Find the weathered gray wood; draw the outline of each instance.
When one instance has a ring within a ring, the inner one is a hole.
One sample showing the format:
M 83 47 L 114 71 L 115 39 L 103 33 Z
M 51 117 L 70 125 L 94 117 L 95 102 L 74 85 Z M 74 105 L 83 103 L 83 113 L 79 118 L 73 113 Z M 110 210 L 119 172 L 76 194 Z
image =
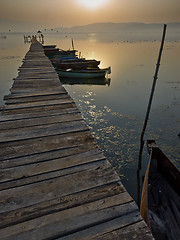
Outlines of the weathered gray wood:
M 44 65 L 43 63 L 41 67 L 36 65 L 32 65 L 28 64 L 30 65 L 24 64 L 20 67 L 19 66 L 19 71 L 28 71 L 26 70 L 31 71 L 35 71 L 33 70 L 38 71 L 46 71 L 44 72 L 48 71 L 52 71 L 52 65 L 48 64 Z
M 9 181 L 2 182 L 0 185 L 0 190 L 5 190 L 17 187 L 24 186 L 44 181 L 50 179 L 56 179 L 59 177 L 61 177 L 83 171 L 89 170 L 89 171 L 95 167 L 97 168 L 101 168 L 105 162 L 102 158 L 100 160 L 98 157 L 94 158 L 94 163 L 93 160 L 93 157 L 91 158 L 93 162 L 89 161 L 89 163 L 79 165 L 71 167 L 68 167 L 64 169 L 58 169 L 58 164 L 56 170 L 53 170 L 53 167 L 48 169 L 50 170 L 46 172 L 39 172 L 39 174 L 35 174 L 31 176 L 27 175 L 26 177 L 26 172 L 27 174 L 26 170 L 24 174 L 21 178 L 16 179 L 12 179 Z
M 35 79 L 37 80 L 35 82 L 34 79 L 16 79 L 13 84 L 25 84 L 36 83 L 40 84 L 41 83 L 49 83 L 49 85 L 52 84 L 52 85 L 58 83 L 59 83 L 59 79 L 54 78 L 48 79 L 49 78 L 42 79 L 43 78 L 39 79 Z
M 55 94 L 40 96 L 25 97 L 11 98 L 5 101 L 6 105 L 12 104 L 25 103 L 32 102 L 43 101 L 56 100 L 64 98 L 70 98 L 70 96 L 65 92 L 64 92 L 60 94 Z
M 37 112 L 44 111 L 42 112 L 46 111 L 50 111 L 54 110 L 71 108 L 75 107 L 75 103 L 71 102 L 73 103 L 56 104 L 48 105 L 50 106 L 45 105 L 34 107 L 14 109 L 2 109 L 2 113 L 3 115 L 14 114 L 19 114 Z
M 12 237 L 19 239 L 26 239 L 28 235 L 29 239 L 44 239 L 62 237 L 71 233 L 75 231 L 85 229 L 94 225 L 94 226 L 102 223 L 119 217 L 123 215 L 127 215 L 129 213 L 133 212 L 136 207 L 133 202 L 129 202 L 121 205 L 122 199 L 117 195 L 112 197 L 111 197 L 97 201 L 87 204 L 82 205 L 77 207 L 52 214 L 28 221 L 28 222 L 13 226 L 9 227 L 9 232 L 5 229 L 0 230 L 0 235 L 6 239 Z M 138 214 L 138 211 L 135 213 Z
M 0 191 L 0 196 L 1 202 L 0 209 L 0 213 L 2 213 L 10 211 L 28 206 L 59 197 L 74 193 L 79 192 L 98 186 L 106 184 L 120 180 L 118 176 L 113 170 L 110 164 L 106 161 L 107 162 L 103 164 L 99 168 L 97 164 L 92 164 L 90 168 L 85 169 L 81 171 L 78 171 L 73 173 L 55 177 L 42 181 L 38 182 L 38 181 L 31 184 L 26 185 L 8 189 Z M 68 183 L 71 182 L 71 184 Z
M 28 93 L 26 94 L 30 93 L 29 94 L 38 92 L 42 91 L 40 92 L 44 93 L 42 92 L 46 93 L 47 91 L 50 92 L 54 92 L 58 90 L 60 91 L 62 88 L 61 86 L 57 87 L 58 86 L 49 86 L 51 87 L 46 88 L 48 87 L 41 88 L 43 87 L 39 88 L 32 88 L 26 89 L 26 88 L 22 90 L 21 88 L 14 88 L 10 89 L 11 94 L 20 94 L 20 93 L 24 94 Z
M 42 97 L 46 96 L 50 96 L 59 94 L 63 93 L 67 93 L 67 92 L 62 86 L 59 91 L 59 89 L 54 91 L 49 91 L 47 90 L 42 92 L 26 93 L 22 92 L 18 94 L 10 94 L 5 96 L 4 99 L 4 100 L 11 99 L 24 98 L 29 97 L 33 98 L 34 97 L 38 97 L 42 96 Z
M 87 144 L 87 141 L 84 141 L 86 142 L 78 145 L 80 146 L 76 146 L 58 149 L 47 151 L 49 150 L 42 152 L 44 151 L 40 151 L 37 153 L 32 154 L 25 156 L 23 156 L 12 158 L 5 160 L 1 160 L 0 163 L 0 168 L 3 169 L 11 168 L 19 166 L 23 166 L 31 164 L 38 163 L 45 161 L 47 161 L 64 158 L 68 157 L 72 157 L 75 155 L 83 153 L 89 153 L 89 152 L 93 155 L 101 154 L 101 151 L 100 151 L 95 143 Z
M 35 82 L 26 82 L 22 83 L 16 82 L 13 83 L 13 88 L 17 88 L 22 89 L 27 88 L 25 89 L 30 88 L 34 88 L 32 87 L 39 88 L 48 88 L 50 84 L 50 82 L 42 82 L 44 81 L 40 82 L 39 81 Z M 54 83 L 52 80 L 52 84 L 55 86 L 59 87 L 59 85 L 58 81 L 54 81 Z
M 45 101 L 41 101 L 30 103 L 21 103 L 9 105 L 4 107 L 5 110 L 12 110 L 22 108 L 27 108 L 31 107 L 30 108 L 42 106 L 55 105 L 70 103 L 74 102 L 75 101 L 71 98 L 67 99 L 65 99 L 51 100 L 47 101 L 49 102 Z
M 35 126 L 23 128 L 13 129 L 10 130 L 12 131 L 6 130 L 4 130 L 4 131 L 0 133 L 0 143 L 22 140 L 37 138 L 45 136 L 51 136 L 63 134 L 67 133 L 83 131 L 87 131 L 89 129 L 83 120 L 76 120 L 78 121 L 73 121 L 60 123 L 56 123 L 52 124 Z
M 96 226 L 93 226 L 87 229 L 82 230 L 65 236 L 64 237 L 56 238 L 56 240 L 72 240 L 70 239 L 77 240 L 123 240 L 121 239 L 127 240 L 131 240 L 135 239 L 142 240 L 152 240 L 154 239 L 150 231 L 142 220 L 142 219 L 137 211 L 135 211 L 131 213 L 109 221 L 100 224 Z
M 40 74 L 42 75 L 36 75 L 36 77 L 35 77 L 32 75 L 25 76 L 23 75 L 19 75 L 15 78 L 13 79 L 14 81 L 19 80 L 34 80 L 35 82 L 35 78 L 37 80 L 44 80 L 42 79 L 46 80 L 45 79 L 49 80 L 53 79 L 52 80 L 54 79 L 59 80 L 59 77 L 57 75 L 53 74 L 49 75 L 45 74 L 44 75 Z
M 59 114 L 49 116 L 45 116 L 33 118 L 23 119 L 17 120 L 17 119 L 10 121 L 0 121 L 0 130 L 8 130 L 15 129 L 28 127 L 35 126 L 44 126 L 50 124 L 56 123 L 60 123 L 72 121 L 81 120 L 82 118 L 79 112 L 76 113 L 68 114 L 63 114 L 57 115 Z M 22 130 L 23 132 L 23 129 Z
M 44 72 L 46 71 L 30 70 L 32 71 L 23 70 L 25 71 L 20 71 L 18 74 L 18 76 L 26 78 L 39 78 L 37 77 L 41 78 L 43 76 L 50 77 L 52 76 L 57 77 L 57 72 L 56 74 L 55 70 L 48 71 Z
M 12 158 L 26 156 L 43 152 L 48 151 L 70 148 L 83 145 L 86 143 L 87 145 L 89 144 L 93 146 L 96 142 L 92 136 L 89 131 L 84 131 L 82 135 L 82 132 L 74 132 L 66 134 L 56 135 L 49 137 L 40 137 L 32 140 L 32 139 L 23 140 L 14 142 L 2 143 L 1 142 L 0 160 L 7 160 Z
M 0 120 L 0 122 L 4 122 L 6 123 L 10 122 L 14 120 L 24 120 L 42 117 L 49 117 L 58 115 L 71 114 L 76 113 L 80 113 L 78 109 L 76 108 L 67 108 L 63 109 L 54 110 L 56 109 L 54 109 L 50 111 L 36 112 L 32 112 L 20 114 L 13 114 L 5 115 L 1 115 Z
M 20 84 L 22 83 L 15 82 L 12 86 L 15 90 L 16 88 L 24 90 L 24 89 L 28 90 L 29 89 L 36 88 L 36 92 L 38 89 L 44 89 L 42 88 L 47 89 L 48 89 L 50 84 L 47 82 L 40 82 L 30 83 L 26 83 Z M 59 88 L 59 84 L 56 80 L 53 85 L 55 87 L 56 85 L 58 89 Z
M 70 194 L 65 196 L 57 197 L 57 196 L 53 199 L 47 201 L 47 200 L 44 201 L 38 204 L 34 204 L 34 205 L 22 208 L 16 209 L 16 210 L 3 213 L 0 214 L 1 223 L 0 228 L 9 226 L 14 225 L 21 222 L 29 220 L 46 215 L 52 213 L 53 213 L 78 206 L 91 202 L 116 195 L 116 194 L 120 194 L 124 195 L 125 191 L 125 190 L 122 184 L 114 183 L 115 182 L 103 185 L 102 185 L 98 187 L 87 189 L 87 190 L 76 193 Z
M 100 161 L 106 158 L 104 156 L 102 153 L 96 154 L 94 154 L 94 151 L 88 151 L 90 152 L 79 153 L 72 156 L 64 157 L 58 157 L 58 159 L 54 159 L 38 162 L 33 163 L 26 165 L 3 169 L 0 169 L 0 181 L 1 183 L 13 180 L 19 179 L 26 178 L 37 175 L 50 172 L 53 171 L 61 170 L 74 167 L 83 165 L 87 162 L 86 167 L 88 163 Z
M 23 79 L 21 78 L 26 79 L 34 79 L 49 78 L 54 78 L 58 79 L 58 75 L 57 77 L 56 73 L 52 72 L 53 73 L 47 73 L 49 74 L 43 73 L 38 73 L 40 74 L 33 73 L 35 74 L 26 74 L 28 75 L 24 74 L 20 74 L 17 76 L 17 80 L 19 78 Z

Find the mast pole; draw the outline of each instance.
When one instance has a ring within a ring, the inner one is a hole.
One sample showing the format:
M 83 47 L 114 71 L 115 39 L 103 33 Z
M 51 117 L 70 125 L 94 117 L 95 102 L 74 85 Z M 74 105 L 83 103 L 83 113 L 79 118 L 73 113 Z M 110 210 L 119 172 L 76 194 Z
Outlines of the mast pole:
M 156 67 L 154 78 L 151 91 L 148 105 L 146 114 L 143 127 L 141 134 L 141 135 L 140 141 L 143 147 L 144 144 L 144 136 L 147 124 L 149 117 L 151 107 L 154 93 L 157 80 L 158 76 L 158 73 L 160 65 L 161 58 L 164 44 L 166 32 L 167 25 L 165 23 L 164 26 L 162 38 L 159 54 L 157 62 Z

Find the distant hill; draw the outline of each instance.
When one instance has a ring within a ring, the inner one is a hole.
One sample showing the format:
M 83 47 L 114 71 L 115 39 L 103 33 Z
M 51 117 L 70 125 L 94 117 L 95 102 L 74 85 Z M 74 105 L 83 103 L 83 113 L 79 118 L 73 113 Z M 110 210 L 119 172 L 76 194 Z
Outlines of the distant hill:
M 162 24 L 158 23 L 154 23 L 150 24 L 134 22 L 130 23 L 119 23 L 106 22 L 102 23 L 96 23 L 80 26 L 76 26 L 69 28 L 58 28 L 54 29 L 55 31 L 62 32 L 105 32 L 133 31 L 145 31 L 154 30 L 154 31 L 162 29 L 163 25 L 163 22 Z M 168 27 L 169 30 L 173 30 L 176 29 L 180 31 L 180 22 L 176 22 L 172 23 L 167 23 Z

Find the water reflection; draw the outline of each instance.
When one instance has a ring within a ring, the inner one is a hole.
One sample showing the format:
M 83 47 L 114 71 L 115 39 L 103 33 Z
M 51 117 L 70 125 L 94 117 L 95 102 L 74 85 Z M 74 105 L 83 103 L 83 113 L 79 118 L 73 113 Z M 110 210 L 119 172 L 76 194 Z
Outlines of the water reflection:
M 73 79 L 69 78 L 61 78 L 60 76 L 60 80 L 63 85 L 105 85 L 110 86 L 111 79 L 109 78 L 88 78 L 90 79 L 86 78 L 77 78 Z

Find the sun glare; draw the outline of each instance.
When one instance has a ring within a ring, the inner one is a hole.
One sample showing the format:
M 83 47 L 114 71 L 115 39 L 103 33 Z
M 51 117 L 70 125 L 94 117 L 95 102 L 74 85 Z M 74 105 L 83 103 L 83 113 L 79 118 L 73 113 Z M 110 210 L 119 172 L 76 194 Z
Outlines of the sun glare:
M 79 3 L 85 7 L 89 9 L 96 9 L 100 7 L 105 5 L 106 4 L 108 0 L 79 0 Z

